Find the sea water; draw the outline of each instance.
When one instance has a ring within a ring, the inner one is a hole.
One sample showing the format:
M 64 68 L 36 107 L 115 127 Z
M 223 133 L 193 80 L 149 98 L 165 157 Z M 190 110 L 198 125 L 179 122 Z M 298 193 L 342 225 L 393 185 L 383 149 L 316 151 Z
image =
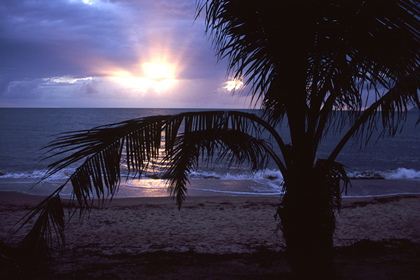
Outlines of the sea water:
M 197 111 L 197 109 L 134 109 L 120 108 L 116 109 L 58 108 L 0 108 L 0 191 L 15 191 L 34 194 L 46 195 L 62 184 L 74 170 L 76 166 L 64 170 L 32 188 L 33 184 L 45 174 L 45 169 L 49 161 L 40 161 L 45 151 L 41 149 L 61 132 L 88 129 L 97 126 L 145 116 L 175 114 L 187 111 Z M 419 112 L 409 112 L 403 131 L 392 138 L 378 139 L 379 131 L 374 133 L 366 147 L 361 147 L 353 141 L 349 142 L 336 160 L 344 165 L 349 176 L 355 179 L 376 179 L 381 178 L 383 187 L 369 187 L 375 184 L 368 184 L 362 189 L 350 189 L 348 195 L 356 196 L 367 195 L 381 195 L 397 193 L 420 193 L 420 128 L 415 126 Z M 277 195 L 281 193 L 283 180 L 281 174 L 272 162 L 267 169 L 252 173 L 247 166 L 226 168 L 225 164 L 205 169 L 205 164 L 190 173 L 190 194 L 198 195 Z M 147 174 L 140 179 L 131 179 L 122 183 L 118 196 L 158 196 L 167 195 L 165 180 L 159 178 L 159 174 Z M 317 158 L 326 158 L 339 139 L 340 134 L 331 134 L 326 137 L 320 145 Z M 288 140 L 287 127 L 282 127 L 282 136 Z M 71 195 L 71 187 L 69 186 L 63 191 L 64 195 Z M 259 110 L 245 110 L 248 112 L 258 114 Z

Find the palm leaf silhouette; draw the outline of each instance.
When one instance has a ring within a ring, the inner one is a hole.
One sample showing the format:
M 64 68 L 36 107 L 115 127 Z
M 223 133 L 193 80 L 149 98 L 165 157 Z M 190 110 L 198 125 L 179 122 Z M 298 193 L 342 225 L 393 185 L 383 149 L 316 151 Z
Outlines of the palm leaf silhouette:
M 47 228 L 54 229 L 64 244 L 64 224 L 61 212 L 57 210 L 61 204 L 59 194 L 67 183 L 71 183 L 76 204 L 82 214 L 85 210 L 89 210 L 97 199 L 102 206 L 106 199 L 114 197 L 121 181 L 121 164 L 123 160 L 129 174 L 139 177 L 151 164 L 166 169 L 170 192 L 180 208 L 187 193 L 188 174 L 199 165 L 200 160 L 209 165 L 224 161 L 229 166 L 247 163 L 253 171 L 264 168 L 270 159 L 274 160 L 281 170 L 286 170 L 283 161 L 274 152 L 271 145 L 262 138 L 263 133 L 269 133 L 276 139 L 279 146 L 284 148 L 284 144 L 278 134 L 263 120 L 252 114 L 236 111 L 207 111 L 182 113 L 177 115 L 146 117 L 98 127 L 88 130 L 63 133 L 46 147 L 48 155 L 46 159 L 60 158 L 49 165 L 44 180 L 64 168 L 82 162 L 69 179 L 25 217 L 26 222 L 40 214 L 27 240 L 39 240 L 33 244 L 39 244 L 43 241 L 51 245 L 53 234 Z
M 285 192 L 279 212 L 287 245 L 288 259 L 293 271 L 304 278 L 328 279 L 333 276 L 332 245 L 335 222 L 334 213 L 340 206 L 342 181 L 344 190 L 349 182 L 342 165 L 335 162 L 336 157 L 347 142 L 353 137 L 366 144 L 375 130 L 382 130 L 381 136 L 393 136 L 402 126 L 409 105 L 420 107 L 418 92 L 420 86 L 419 65 L 420 24 L 418 19 L 420 12 L 417 1 L 409 0 L 327 1 L 229 0 L 202 0 L 198 2 L 197 16 L 204 11 L 207 30 L 212 39 L 219 59 L 227 58 L 230 72 L 234 78 L 243 80 L 254 105 L 261 105 L 262 117 L 235 111 L 194 112 L 175 115 L 141 118 L 83 131 L 65 133 L 47 147 L 51 159 L 62 157 L 50 165 L 46 177 L 74 164 L 81 164 L 68 180 L 73 185 L 75 200 L 81 211 L 89 209 L 96 198 L 103 202 L 106 198 L 115 196 L 121 179 L 121 161 L 126 165 L 130 175 L 139 176 L 149 168 L 162 168 L 166 170 L 170 191 L 179 208 L 186 195 L 189 172 L 203 162 L 210 165 L 223 161 L 228 164 L 248 164 L 252 170 L 262 169 L 270 158 L 274 161 L 283 175 Z M 61 237 L 63 226 L 61 218 L 59 194 L 64 185 L 26 217 L 32 218 L 40 214 L 30 238 L 46 243 L 51 234 L 44 230 L 51 222 Z M 348 129 L 326 160 L 316 158 L 319 144 L 328 132 L 342 131 Z M 291 140 L 286 144 L 274 128 L 286 121 Z M 280 154 L 276 154 L 271 145 L 279 146 Z

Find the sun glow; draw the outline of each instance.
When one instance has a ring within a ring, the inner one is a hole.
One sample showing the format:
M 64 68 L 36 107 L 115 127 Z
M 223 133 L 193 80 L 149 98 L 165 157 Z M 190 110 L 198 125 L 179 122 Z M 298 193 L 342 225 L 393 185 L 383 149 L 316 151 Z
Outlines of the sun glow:
M 225 84 L 224 88 L 229 91 L 237 90 L 241 89 L 244 85 L 244 83 L 242 81 L 234 79 L 235 80 L 227 81 Z
M 125 87 L 130 89 L 139 91 L 144 92 L 151 90 L 159 93 L 169 89 L 175 85 L 177 81 L 175 77 L 175 67 L 169 63 L 161 62 L 146 62 L 141 64 L 142 74 L 136 75 L 130 72 L 126 71 L 114 71 L 109 75 L 112 80 L 117 83 Z
M 159 81 L 160 80 L 170 79 L 174 79 L 174 70 L 169 63 L 165 63 L 147 62 L 142 64 L 143 71 L 145 75 L 146 78 Z

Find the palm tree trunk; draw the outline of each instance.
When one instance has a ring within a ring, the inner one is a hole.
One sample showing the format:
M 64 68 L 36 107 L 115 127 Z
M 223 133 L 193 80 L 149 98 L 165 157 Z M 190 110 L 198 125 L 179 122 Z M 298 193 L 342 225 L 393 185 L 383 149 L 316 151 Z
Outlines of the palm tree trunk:
M 293 272 L 297 279 L 336 279 L 336 276 L 333 259 L 333 236 L 335 225 L 334 213 L 331 207 L 331 196 L 322 182 L 314 173 L 313 169 L 307 173 L 293 174 L 285 184 L 286 192 L 282 200 L 278 213 L 280 217 L 284 237 L 286 242 L 287 250 L 287 258 Z

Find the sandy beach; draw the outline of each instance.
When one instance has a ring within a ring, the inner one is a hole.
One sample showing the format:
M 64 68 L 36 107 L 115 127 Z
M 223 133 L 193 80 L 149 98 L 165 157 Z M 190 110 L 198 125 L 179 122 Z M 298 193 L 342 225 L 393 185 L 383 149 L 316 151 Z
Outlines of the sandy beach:
M 36 274 L 27 275 L 24 268 L 14 259 L 9 247 L 2 243 L 2 279 L 129 279 L 291 279 L 291 274 L 283 255 L 284 245 L 281 232 L 277 230 L 278 221 L 273 217 L 280 198 L 274 197 L 259 197 L 189 196 L 179 212 L 170 197 L 126 198 L 114 199 L 111 204 L 103 209 L 94 209 L 82 222 L 75 217 L 67 224 L 65 249 L 55 251 L 51 259 L 37 267 Z M 343 200 L 343 207 L 337 218 L 338 223 L 335 238 L 337 270 L 343 279 L 420 279 L 418 251 L 420 247 L 420 195 L 399 195 L 371 198 L 347 198 Z M 15 243 L 23 237 L 25 230 L 11 237 L 15 223 L 42 198 L 11 192 L 0 192 L 0 209 L 1 241 L 10 244 Z

